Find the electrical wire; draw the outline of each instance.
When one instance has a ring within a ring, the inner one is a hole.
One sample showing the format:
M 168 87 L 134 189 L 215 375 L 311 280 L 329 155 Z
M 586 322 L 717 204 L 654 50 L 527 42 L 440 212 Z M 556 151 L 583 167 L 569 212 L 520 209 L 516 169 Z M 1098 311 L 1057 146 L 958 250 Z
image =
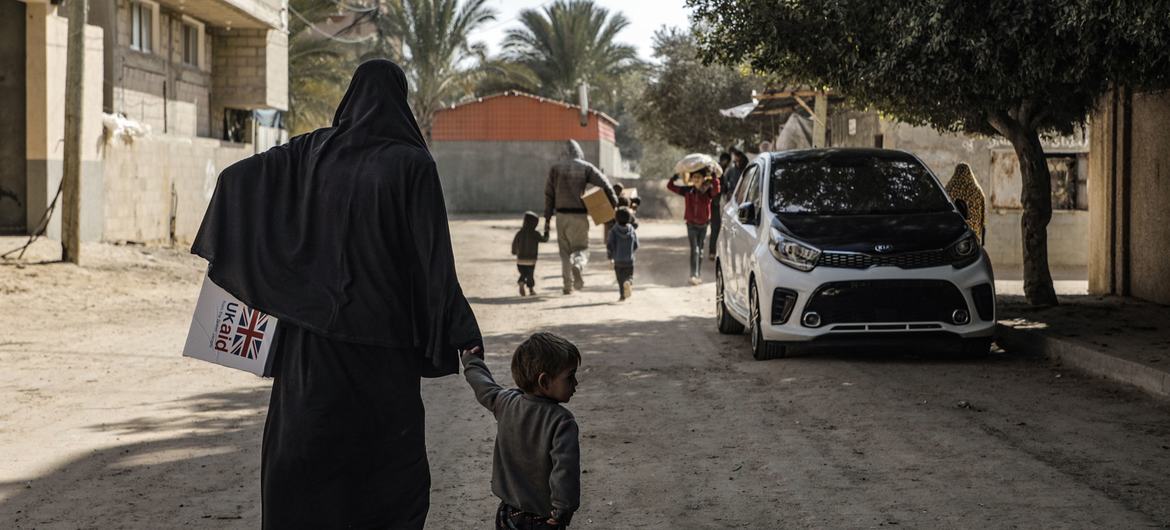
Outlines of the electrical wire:
M 38 228 L 33 231 L 24 245 L 8 251 L 0 255 L 0 259 L 8 261 L 11 254 L 19 252 L 15 260 L 22 260 L 26 250 L 40 237 L 45 233 L 51 217 L 55 210 L 58 200 L 62 194 L 64 179 L 62 179 L 55 195 L 49 206 L 43 214 L 41 219 L 37 224 Z
M 345 44 L 357 44 L 369 41 L 378 38 L 376 33 L 357 39 L 348 39 L 342 38 L 321 29 L 289 5 L 289 11 L 291 12 L 311 29 L 320 34 L 334 41 Z

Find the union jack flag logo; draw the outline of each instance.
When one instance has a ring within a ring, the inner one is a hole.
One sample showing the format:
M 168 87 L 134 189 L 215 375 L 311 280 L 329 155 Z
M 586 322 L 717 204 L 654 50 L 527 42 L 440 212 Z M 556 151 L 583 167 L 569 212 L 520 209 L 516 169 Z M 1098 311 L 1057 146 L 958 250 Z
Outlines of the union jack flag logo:
M 248 308 L 241 312 L 230 353 L 248 359 L 257 359 L 269 319 L 268 315 L 254 309 Z

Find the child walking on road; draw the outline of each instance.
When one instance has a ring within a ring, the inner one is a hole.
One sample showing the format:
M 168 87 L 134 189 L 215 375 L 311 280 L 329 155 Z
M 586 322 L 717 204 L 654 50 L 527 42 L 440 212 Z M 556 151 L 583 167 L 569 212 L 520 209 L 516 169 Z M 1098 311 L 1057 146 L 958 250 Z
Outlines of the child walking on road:
M 535 283 L 534 272 L 538 256 L 538 247 L 540 242 L 548 242 L 549 234 L 547 224 L 544 234 L 538 233 L 537 228 L 539 218 L 536 213 L 529 211 L 524 214 L 523 226 L 516 234 L 512 243 L 512 254 L 517 257 L 517 267 L 520 275 L 518 282 L 520 296 L 526 296 L 525 288 L 527 287 L 527 295 L 535 295 L 534 287 Z
M 620 294 L 619 301 L 624 301 L 632 295 L 632 282 L 634 269 L 635 253 L 638 247 L 638 241 L 631 210 L 623 205 L 617 209 L 615 213 L 616 223 L 607 235 L 607 249 L 612 258 Z
M 519 389 L 504 389 L 494 381 L 478 348 L 461 353 L 465 377 L 474 391 L 477 401 L 493 413 L 497 422 L 497 435 L 493 455 L 492 492 L 501 499 L 495 519 L 495 528 L 507 530 L 559 530 L 567 527 L 580 504 L 580 467 L 578 429 L 573 414 L 560 405 L 569 401 L 577 386 L 576 372 L 581 362 L 580 352 L 574 344 L 559 336 L 543 332 L 532 335 L 517 348 L 511 362 L 512 377 Z

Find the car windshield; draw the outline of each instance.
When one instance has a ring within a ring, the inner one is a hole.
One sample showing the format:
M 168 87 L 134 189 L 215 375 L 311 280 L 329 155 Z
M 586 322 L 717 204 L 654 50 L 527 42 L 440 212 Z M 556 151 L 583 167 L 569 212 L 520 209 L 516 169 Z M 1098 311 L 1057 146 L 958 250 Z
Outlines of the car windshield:
M 776 160 L 772 166 L 770 185 L 770 207 L 777 213 L 836 215 L 865 215 L 899 213 L 918 213 L 951 211 L 952 207 L 937 182 L 920 162 L 910 157 L 886 157 L 871 154 L 839 155 L 796 160 Z

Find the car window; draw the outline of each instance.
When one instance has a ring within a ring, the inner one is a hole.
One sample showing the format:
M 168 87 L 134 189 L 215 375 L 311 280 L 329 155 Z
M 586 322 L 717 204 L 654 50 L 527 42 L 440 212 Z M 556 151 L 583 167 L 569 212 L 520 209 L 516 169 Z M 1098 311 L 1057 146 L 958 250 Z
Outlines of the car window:
M 735 203 L 737 207 L 745 202 L 745 195 L 748 189 L 752 187 L 752 181 L 754 181 L 758 172 L 758 166 L 753 164 L 749 166 L 744 170 L 744 174 L 740 178 L 734 195 Z
M 747 202 L 759 205 L 760 191 L 760 183 L 758 166 L 754 166 L 750 180 L 749 185 L 744 197 L 744 202 Z
M 918 160 L 906 154 L 876 155 L 871 153 L 851 154 L 839 154 L 788 160 L 774 160 L 771 168 L 769 203 L 774 212 L 794 214 L 847 215 L 868 215 L 898 213 L 919 213 L 951 211 L 952 207 L 938 182 Z

